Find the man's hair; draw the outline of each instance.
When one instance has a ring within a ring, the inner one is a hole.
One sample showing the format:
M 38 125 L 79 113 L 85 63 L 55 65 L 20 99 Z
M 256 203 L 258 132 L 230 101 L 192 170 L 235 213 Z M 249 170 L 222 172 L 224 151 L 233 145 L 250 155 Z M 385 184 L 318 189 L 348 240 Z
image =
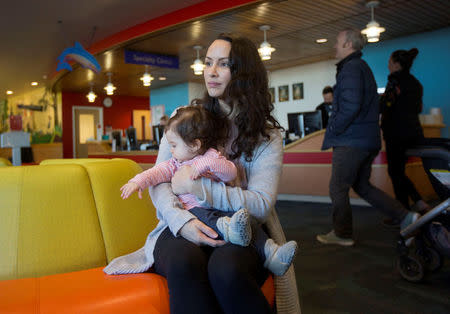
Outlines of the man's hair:
M 345 32 L 346 40 L 346 42 L 351 42 L 354 50 L 362 50 L 366 42 L 366 41 L 362 34 L 360 30 L 353 28 L 349 28 L 342 31 Z
M 330 86 L 325 86 L 322 92 L 323 95 L 330 93 L 333 94 L 333 88 Z

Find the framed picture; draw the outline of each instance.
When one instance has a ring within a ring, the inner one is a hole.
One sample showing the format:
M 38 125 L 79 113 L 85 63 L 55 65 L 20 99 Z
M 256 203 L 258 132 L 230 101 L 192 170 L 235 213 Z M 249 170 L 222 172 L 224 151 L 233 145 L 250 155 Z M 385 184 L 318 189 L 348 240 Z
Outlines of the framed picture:
M 270 87 L 269 90 L 270 95 L 271 99 L 271 102 L 272 104 L 275 103 L 275 89 L 274 87 Z
M 303 83 L 295 83 L 297 84 L 293 84 L 292 87 L 293 100 L 297 100 L 302 99 L 304 98 Z
M 289 90 L 288 85 L 278 86 L 278 92 L 279 102 L 289 101 Z

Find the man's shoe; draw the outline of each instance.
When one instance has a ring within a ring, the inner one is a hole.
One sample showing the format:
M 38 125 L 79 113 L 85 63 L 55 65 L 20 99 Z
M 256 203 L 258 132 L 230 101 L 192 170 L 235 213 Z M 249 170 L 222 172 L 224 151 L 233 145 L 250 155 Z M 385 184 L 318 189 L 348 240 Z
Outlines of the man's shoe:
M 382 221 L 383 225 L 390 227 L 399 227 L 399 226 L 401 222 L 399 219 L 391 218 L 387 218 Z
M 347 238 L 341 238 L 336 235 L 333 229 L 328 234 L 318 235 L 316 237 L 317 240 L 322 243 L 327 244 L 335 244 L 343 246 L 353 246 L 355 242 L 351 239 Z

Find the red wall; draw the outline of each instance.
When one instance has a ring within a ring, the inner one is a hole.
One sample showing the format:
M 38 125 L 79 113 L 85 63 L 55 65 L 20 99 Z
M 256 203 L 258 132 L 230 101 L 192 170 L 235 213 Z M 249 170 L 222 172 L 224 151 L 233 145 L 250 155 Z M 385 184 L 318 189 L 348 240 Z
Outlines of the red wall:
M 103 107 L 103 121 L 104 127 L 110 125 L 114 129 L 125 129 L 132 125 L 132 110 L 150 110 L 149 97 L 119 96 L 109 96 L 112 100 L 112 105 L 109 109 L 103 106 L 103 100 L 107 95 L 98 95 L 94 103 L 89 103 L 86 97 L 86 94 L 63 92 L 62 94 L 62 98 L 63 140 L 63 158 L 73 158 L 73 145 L 72 106 L 88 106 Z

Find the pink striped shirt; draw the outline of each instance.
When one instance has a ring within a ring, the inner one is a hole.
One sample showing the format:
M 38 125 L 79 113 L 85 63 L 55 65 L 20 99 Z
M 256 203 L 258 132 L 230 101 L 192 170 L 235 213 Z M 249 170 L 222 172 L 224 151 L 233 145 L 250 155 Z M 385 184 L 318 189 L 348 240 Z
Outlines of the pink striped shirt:
M 181 167 L 185 165 L 188 165 L 196 168 L 200 174 L 200 176 L 207 177 L 217 181 L 228 182 L 234 180 L 237 175 L 237 169 L 233 162 L 226 159 L 221 153 L 211 147 L 205 154 L 197 156 L 190 160 L 181 163 L 174 158 L 173 157 L 166 161 L 162 162 L 147 170 L 137 175 L 129 181 L 137 184 L 141 190 L 165 182 L 170 182 L 175 172 Z M 200 206 L 197 198 L 192 194 L 183 194 L 178 196 L 185 209 L 189 210 L 189 209 Z

